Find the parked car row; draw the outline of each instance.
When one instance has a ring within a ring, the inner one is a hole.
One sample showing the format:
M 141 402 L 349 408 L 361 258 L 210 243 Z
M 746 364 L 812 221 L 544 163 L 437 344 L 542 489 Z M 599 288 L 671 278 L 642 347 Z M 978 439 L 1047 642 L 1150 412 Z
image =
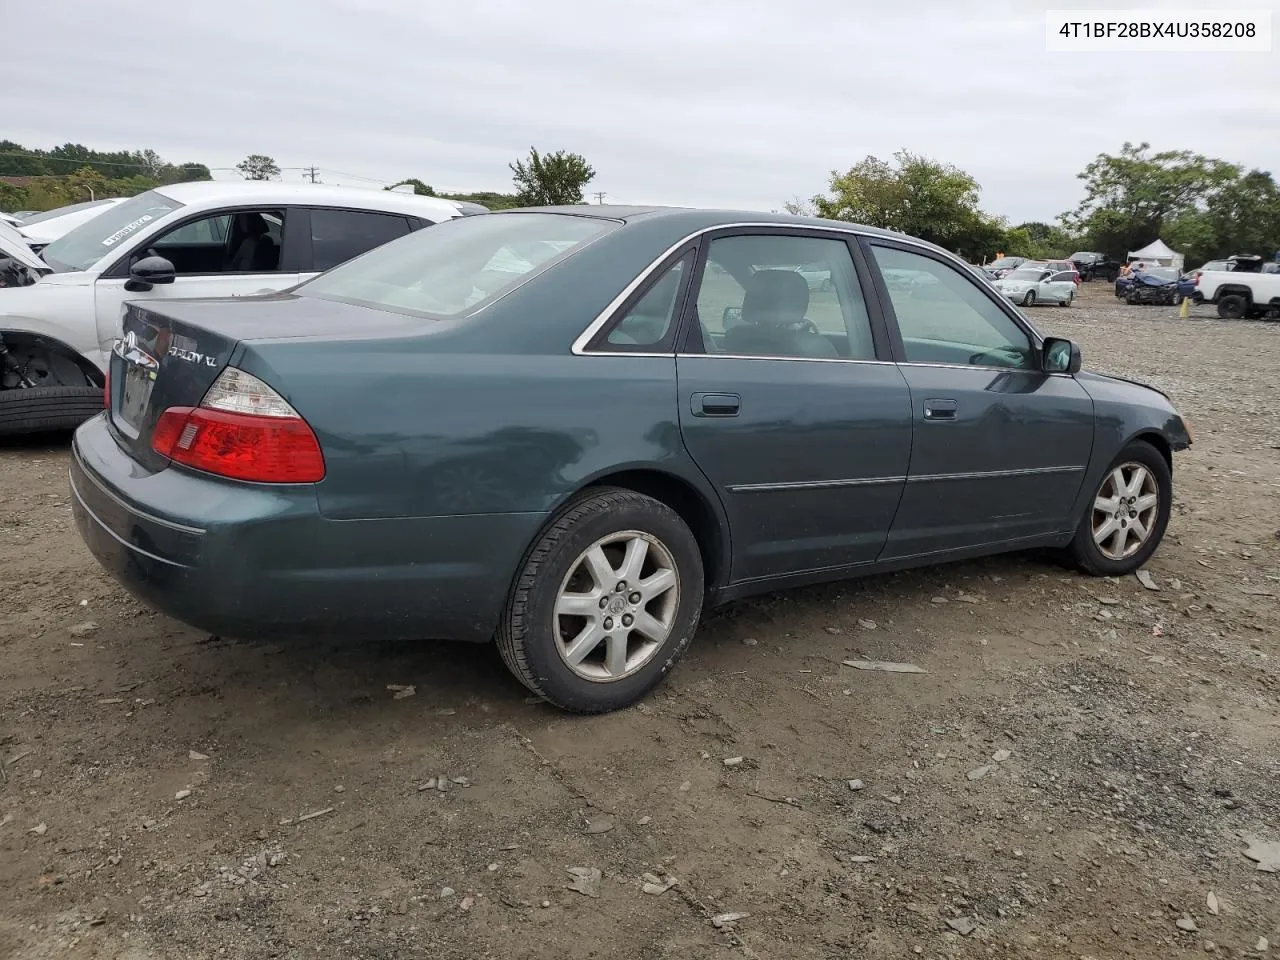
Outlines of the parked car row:
M 125 301 L 156 302 L 181 297 L 220 297 L 254 295 L 283 290 L 399 236 L 470 213 L 451 201 L 396 192 L 300 184 L 204 181 L 161 187 L 125 200 L 105 202 L 53 218 L 82 217 L 78 225 L 36 249 L 23 232 L 36 218 L 0 228 L 0 434 L 71 428 L 102 409 L 102 392 L 111 344 L 119 339 Z

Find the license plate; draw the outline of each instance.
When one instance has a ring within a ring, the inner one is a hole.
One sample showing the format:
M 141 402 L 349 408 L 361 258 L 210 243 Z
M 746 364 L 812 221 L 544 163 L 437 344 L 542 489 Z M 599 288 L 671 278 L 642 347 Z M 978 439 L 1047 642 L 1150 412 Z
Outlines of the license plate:
M 140 364 L 130 363 L 126 369 L 118 412 L 118 421 L 129 428 L 136 435 L 140 430 L 156 379 L 156 372 Z

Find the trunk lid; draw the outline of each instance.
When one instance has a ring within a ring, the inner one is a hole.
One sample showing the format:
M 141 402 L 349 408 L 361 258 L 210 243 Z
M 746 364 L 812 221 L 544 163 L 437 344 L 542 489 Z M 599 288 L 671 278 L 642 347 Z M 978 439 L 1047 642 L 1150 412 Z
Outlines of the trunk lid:
M 128 303 L 124 312 L 122 338 L 114 342 L 109 361 L 108 415 L 122 445 L 139 462 L 151 470 L 163 469 L 170 461 L 152 451 L 151 440 L 160 414 L 171 406 L 196 407 L 232 356 L 237 339 L 224 333 L 196 326 L 168 314 L 162 314 L 136 303 Z
M 196 407 L 232 359 L 241 343 L 267 340 L 366 339 L 422 332 L 425 321 L 403 315 L 285 293 L 258 297 L 125 303 L 122 338 L 116 341 L 110 354 L 108 416 L 120 443 L 144 468 L 162 470 L 170 461 L 152 450 L 151 441 L 160 416 L 169 407 Z M 288 384 L 270 385 L 288 399 Z

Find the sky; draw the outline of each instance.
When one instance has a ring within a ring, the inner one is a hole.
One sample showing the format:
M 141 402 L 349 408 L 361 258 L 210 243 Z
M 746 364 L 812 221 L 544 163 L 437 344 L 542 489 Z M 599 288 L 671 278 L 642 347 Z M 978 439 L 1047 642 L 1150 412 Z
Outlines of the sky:
M 598 172 L 588 191 L 604 191 L 608 202 L 767 210 L 826 189 L 831 171 L 904 149 L 964 168 L 982 184 L 982 208 L 1016 222 L 1051 219 L 1080 202 L 1078 174 L 1095 155 L 1145 140 L 1155 149 L 1187 149 L 1280 174 L 1280 39 L 1269 53 L 1046 52 L 1045 10 L 1107 6 L 1097 0 L 895 0 L 469 0 L 226 0 L 161 4 L 135 0 L 43 0 L 23 43 L 7 42 L 0 63 L 0 89 L 26 105 L 7 111 L 1 136 L 37 148 L 74 141 L 99 150 L 153 148 L 168 160 L 205 162 L 222 178 L 248 153 L 265 153 L 285 169 L 316 165 L 324 182 L 372 186 L 414 176 L 443 191 L 511 190 L 509 162 L 530 149 L 581 152 Z M 1268 0 L 1145 0 L 1134 7 L 1272 9 Z

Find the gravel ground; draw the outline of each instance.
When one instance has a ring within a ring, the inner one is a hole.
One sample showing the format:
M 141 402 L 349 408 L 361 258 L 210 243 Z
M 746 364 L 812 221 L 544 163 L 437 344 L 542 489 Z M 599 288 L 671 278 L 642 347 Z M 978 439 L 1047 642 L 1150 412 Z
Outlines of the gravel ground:
M 1178 318 L 1176 309 L 1119 305 L 1103 284 L 1089 284 L 1073 309 L 1036 308 L 1033 321 L 1081 343 L 1089 367 L 1148 380 L 1170 393 L 1196 426 L 1197 444 L 1176 459 L 1176 505 L 1166 542 L 1149 567 L 1155 585 L 1083 578 L 1039 556 L 1013 556 L 791 592 L 732 605 L 705 623 L 684 662 L 648 702 L 614 715 L 583 720 L 529 701 L 489 648 L 438 644 L 270 646 L 215 640 L 143 609 L 98 572 L 69 521 L 65 437 L 0 448 L 0 958 L 93 957 L 608 958 L 1173 957 L 1280 952 L 1280 876 L 1245 857 L 1280 842 L 1280 421 L 1276 417 L 1280 325 Z M 851 655 L 918 663 L 923 674 L 869 673 L 841 665 Z

